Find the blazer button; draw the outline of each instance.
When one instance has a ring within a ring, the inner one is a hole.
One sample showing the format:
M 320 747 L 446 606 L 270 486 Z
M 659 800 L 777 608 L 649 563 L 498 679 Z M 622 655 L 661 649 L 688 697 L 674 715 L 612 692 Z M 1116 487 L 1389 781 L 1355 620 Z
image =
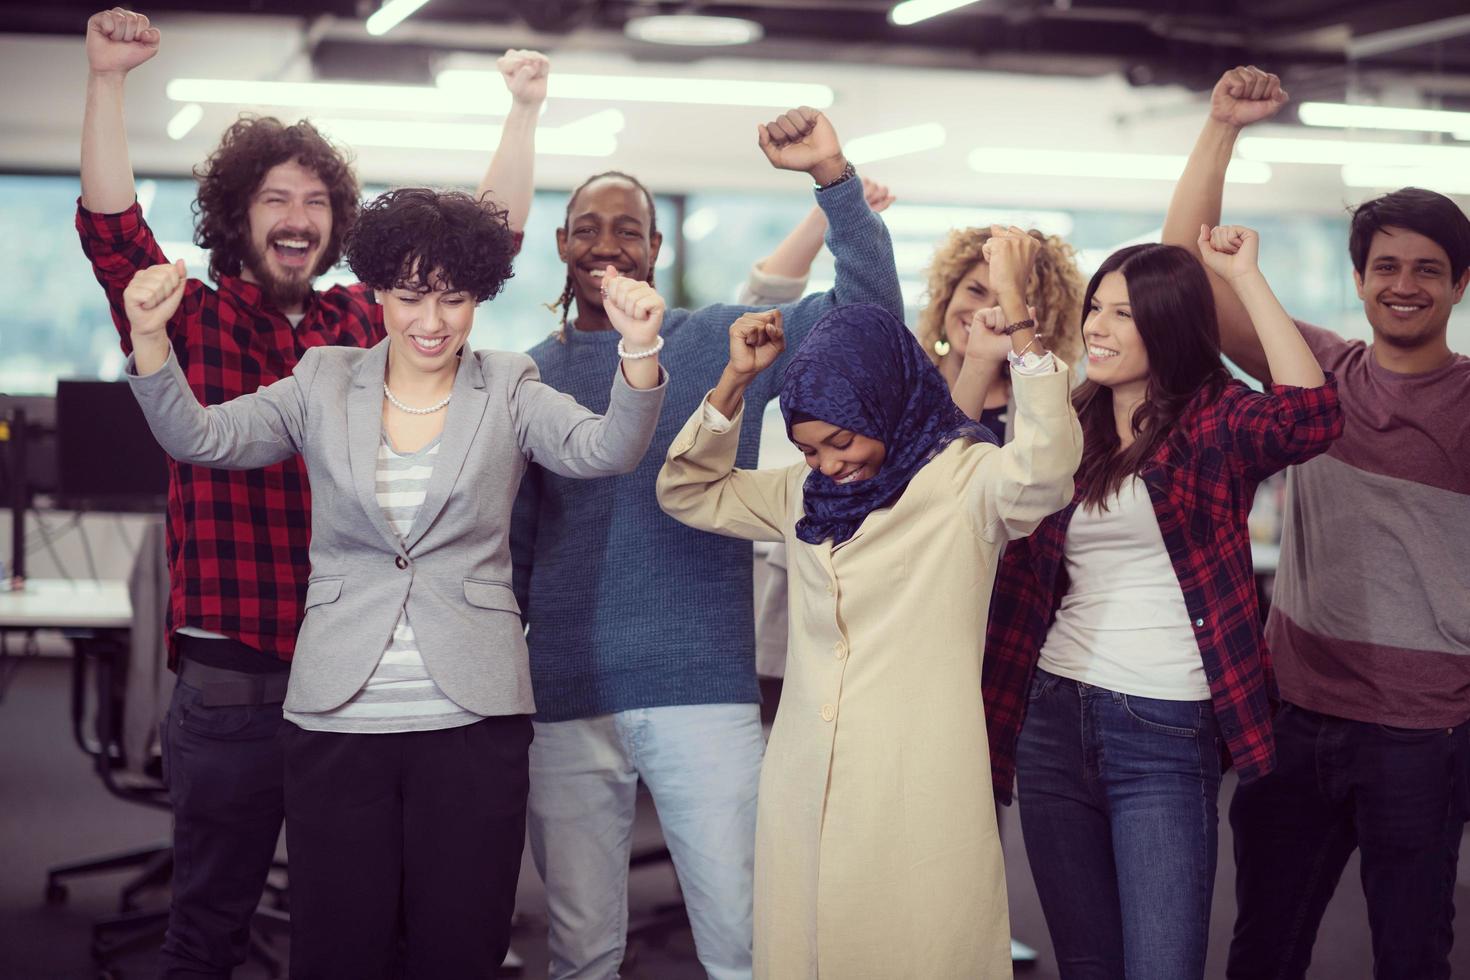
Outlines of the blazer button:
M 833 652 L 835 659 L 842 660 L 847 656 L 847 646 L 844 641 L 839 641 L 834 645 Z
M 402 555 L 395 556 L 395 565 L 400 569 L 405 569 L 408 567 L 408 563 Z
M 826 722 L 831 722 L 835 719 L 836 713 L 836 709 L 830 703 L 821 707 L 821 717 Z

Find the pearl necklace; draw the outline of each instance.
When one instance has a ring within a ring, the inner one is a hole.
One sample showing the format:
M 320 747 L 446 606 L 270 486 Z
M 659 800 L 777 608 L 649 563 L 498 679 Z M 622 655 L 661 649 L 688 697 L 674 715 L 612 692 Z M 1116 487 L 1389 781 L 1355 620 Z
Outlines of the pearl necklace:
M 433 405 L 423 408 L 417 408 L 411 407 L 398 400 L 391 391 L 385 381 L 383 387 L 384 394 L 392 405 L 403 412 L 416 415 L 426 415 L 435 413 L 445 408 L 451 400 L 452 392 Z

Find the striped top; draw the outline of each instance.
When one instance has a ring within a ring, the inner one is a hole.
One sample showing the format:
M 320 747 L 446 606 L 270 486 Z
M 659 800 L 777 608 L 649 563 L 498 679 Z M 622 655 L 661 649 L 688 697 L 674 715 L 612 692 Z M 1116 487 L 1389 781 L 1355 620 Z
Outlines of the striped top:
M 338 708 L 322 713 L 285 712 L 285 718 L 306 730 L 363 734 L 439 730 L 471 724 L 481 720 L 481 716 L 464 709 L 448 698 L 431 678 L 421 656 L 407 613 L 402 611 L 376 669 L 359 692 Z M 401 540 L 408 534 L 423 503 L 441 442 L 438 438 L 413 454 L 400 454 L 391 447 L 385 434 L 379 449 L 376 468 L 376 497 L 391 527 Z

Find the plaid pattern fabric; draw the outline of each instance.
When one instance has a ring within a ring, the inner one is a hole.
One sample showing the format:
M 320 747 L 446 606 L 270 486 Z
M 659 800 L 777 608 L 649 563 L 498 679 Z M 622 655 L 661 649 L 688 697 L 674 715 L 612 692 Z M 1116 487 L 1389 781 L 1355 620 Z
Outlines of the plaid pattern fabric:
M 1257 393 L 1239 381 L 1231 381 L 1217 399 L 1203 391 L 1181 416 L 1175 428 L 1138 475 L 1146 485 L 1196 635 L 1216 717 L 1228 757 L 1246 782 L 1266 774 L 1276 766 L 1269 701 L 1277 692 L 1263 635 L 1246 524 L 1257 484 L 1272 473 L 1322 453 L 1343 431 L 1336 381 L 1330 373 L 1320 389 L 1273 386 L 1269 393 Z M 1024 720 L 1031 680 L 1044 640 L 1068 587 L 1064 556 L 1067 528 L 1085 489 L 1079 485 L 1072 504 L 1045 520 L 1029 537 L 1008 543 L 995 583 L 986 641 L 982 681 L 996 797 L 1009 803 L 1015 768 L 1015 746 Z
M 168 621 L 171 666 L 177 658 L 172 631 L 186 625 L 224 634 L 264 653 L 289 661 L 303 613 L 302 605 L 309 566 L 310 497 L 305 465 L 298 456 L 281 464 L 250 471 L 226 471 L 170 462 L 167 514 L 167 549 L 171 586 Z M 206 405 L 222 403 L 288 376 L 307 348 L 324 345 L 371 347 L 384 337 L 381 311 L 364 285 L 339 286 L 309 295 L 301 324 L 294 329 L 282 313 L 266 306 L 261 289 L 237 277 L 224 277 L 216 291 L 198 279 L 189 279 L 180 308 L 168 325 L 169 337 L 194 394 Z M 137 271 L 167 261 L 136 204 L 120 214 L 91 213 L 79 205 L 76 224 L 84 251 L 107 294 L 124 353 L 131 353 L 130 334 L 122 301 L 123 291 Z

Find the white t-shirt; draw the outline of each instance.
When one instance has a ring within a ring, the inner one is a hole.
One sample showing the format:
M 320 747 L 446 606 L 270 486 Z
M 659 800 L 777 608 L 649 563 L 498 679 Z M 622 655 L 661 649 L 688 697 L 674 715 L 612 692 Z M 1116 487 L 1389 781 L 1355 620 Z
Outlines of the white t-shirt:
M 1072 517 L 1065 540 L 1064 561 L 1071 584 L 1040 652 L 1039 666 L 1048 672 L 1111 691 L 1164 700 L 1204 700 L 1211 697 L 1201 657 L 1178 580 L 1162 538 L 1147 487 L 1135 476 L 1124 483 L 1105 511 L 1079 506 Z

